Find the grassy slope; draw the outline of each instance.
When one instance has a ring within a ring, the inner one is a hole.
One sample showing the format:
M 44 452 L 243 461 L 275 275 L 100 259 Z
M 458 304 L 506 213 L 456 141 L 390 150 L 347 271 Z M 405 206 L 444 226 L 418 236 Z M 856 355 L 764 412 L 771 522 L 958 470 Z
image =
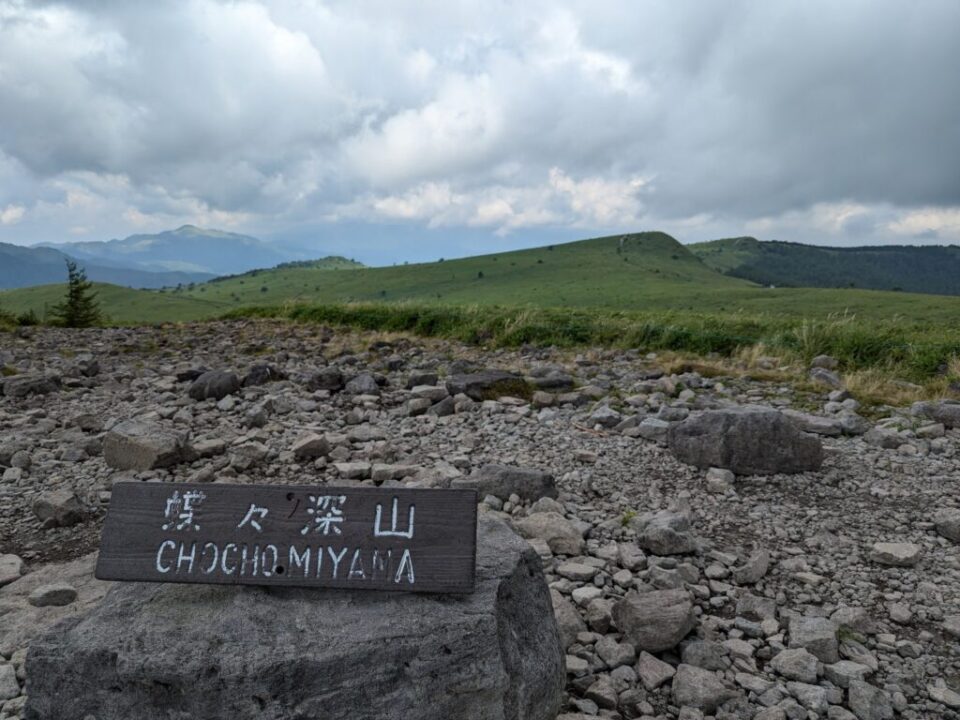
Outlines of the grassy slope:
M 172 320 L 198 320 L 217 316 L 229 309 L 226 304 L 153 291 L 131 289 L 113 285 L 94 283 L 101 306 L 109 322 L 123 324 L 151 323 Z M 32 309 L 41 320 L 46 316 L 47 309 L 62 301 L 66 292 L 66 284 L 45 285 L 0 292 L 0 309 L 18 314 Z
M 922 325 L 929 323 L 960 327 L 960 299 L 862 290 L 767 288 L 714 272 L 677 241 L 660 232 L 628 236 L 621 249 L 618 236 L 581 241 L 555 246 L 424 264 L 318 273 L 308 269 L 260 270 L 256 275 L 198 285 L 186 296 L 227 303 L 232 306 L 275 305 L 291 302 L 322 303 L 381 301 L 410 301 L 447 304 L 598 308 L 622 311 L 669 311 L 735 313 L 797 317 L 823 317 L 844 313 L 875 321 L 906 317 Z
M 949 246 L 885 246 L 838 248 L 813 246 L 775 241 L 761 241 L 748 237 L 722 239 L 688 246 L 710 267 L 726 274 L 762 284 L 791 287 L 864 288 L 939 294 L 960 295 L 960 248 Z

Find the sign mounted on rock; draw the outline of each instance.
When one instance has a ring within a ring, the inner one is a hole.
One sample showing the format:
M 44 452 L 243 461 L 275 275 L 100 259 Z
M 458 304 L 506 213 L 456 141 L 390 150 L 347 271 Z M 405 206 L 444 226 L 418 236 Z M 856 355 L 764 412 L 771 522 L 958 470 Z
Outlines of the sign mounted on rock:
M 104 525 L 95 577 L 104 580 L 323 587 L 391 591 L 468 593 L 474 590 L 477 516 L 477 496 L 474 490 L 457 490 L 120 482 L 114 485 L 108 514 Z

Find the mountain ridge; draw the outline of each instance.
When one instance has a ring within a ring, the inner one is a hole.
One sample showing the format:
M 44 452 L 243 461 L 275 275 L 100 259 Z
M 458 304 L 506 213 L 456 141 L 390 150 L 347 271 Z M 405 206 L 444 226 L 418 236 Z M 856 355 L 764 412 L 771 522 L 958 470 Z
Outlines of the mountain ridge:
M 707 266 L 727 276 L 740 278 L 763 285 L 783 287 L 856 288 L 948 295 L 960 295 L 960 247 L 953 245 L 870 245 L 850 247 L 819 246 L 778 240 L 766 241 L 746 236 L 692 244 L 688 246 Z

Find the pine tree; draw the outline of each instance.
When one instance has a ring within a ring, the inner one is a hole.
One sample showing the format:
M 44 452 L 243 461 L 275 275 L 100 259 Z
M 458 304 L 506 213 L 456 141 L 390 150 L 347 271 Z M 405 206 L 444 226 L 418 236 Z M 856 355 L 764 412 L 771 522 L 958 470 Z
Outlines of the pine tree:
M 71 260 L 67 260 L 68 280 L 67 296 L 64 301 L 53 307 L 51 311 L 55 324 L 75 328 L 89 327 L 99 324 L 101 320 L 101 315 L 96 293 L 92 291 L 94 286 L 87 278 L 84 270 Z

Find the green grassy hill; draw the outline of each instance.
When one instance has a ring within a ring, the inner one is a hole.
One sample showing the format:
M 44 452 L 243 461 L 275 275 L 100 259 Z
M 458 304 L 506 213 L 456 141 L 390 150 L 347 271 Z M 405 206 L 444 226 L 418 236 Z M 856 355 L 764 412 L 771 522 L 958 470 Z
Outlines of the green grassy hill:
M 621 309 L 643 309 L 651 305 L 678 304 L 694 307 L 716 290 L 746 290 L 754 287 L 751 283 L 723 276 L 711 270 L 671 236 L 654 232 L 622 236 L 614 236 L 551 246 L 430 263 L 318 273 L 310 268 L 279 268 L 253 272 L 239 277 L 203 284 L 182 292 L 191 297 L 241 304 L 268 304 L 289 301 L 329 302 L 406 300 L 513 305 L 522 304 L 561 307 L 615 307 Z
M 326 261 L 307 266 L 292 264 L 164 291 L 135 291 L 100 285 L 104 309 L 112 321 L 122 323 L 199 319 L 243 307 L 356 302 L 412 302 L 439 305 L 517 306 L 596 309 L 631 312 L 665 312 L 737 314 L 755 317 L 817 318 L 853 314 L 866 321 L 887 321 L 944 327 L 960 327 L 960 298 L 852 289 L 766 287 L 716 271 L 667 234 L 654 232 L 592 239 L 545 247 L 429 263 L 376 268 L 351 267 L 350 261 Z M 63 295 L 63 286 L 44 286 L 0 293 L 0 306 L 16 312 L 31 308 L 40 315 Z
M 814 246 L 775 241 L 760 241 L 751 237 L 739 237 L 689 245 L 690 250 L 708 266 L 730 276 L 749 280 L 758 284 L 791 287 L 858 288 L 950 295 L 960 295 L 960 246 L 874 246 L 843 248 Z
M 197 320 L 215 317 L 231 308 L 226 304 L 165 292 L 133 289 L 96 282 L 94 286 L 103 311 L 109 323 L 122 324 L 140 324 L 176 320 Z M 49 308 L 64 300 L 66 284 L 36 286 L 0 292 L 0 310 L 16 314 L 33 311 L 41 321 L 47 318 Z

